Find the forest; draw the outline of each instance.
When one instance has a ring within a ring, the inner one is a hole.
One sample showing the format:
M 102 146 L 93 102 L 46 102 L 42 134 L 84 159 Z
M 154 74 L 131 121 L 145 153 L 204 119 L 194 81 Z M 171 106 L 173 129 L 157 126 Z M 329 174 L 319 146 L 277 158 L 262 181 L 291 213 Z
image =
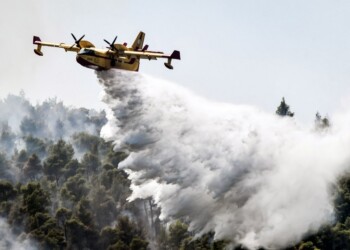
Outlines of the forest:
M 243 246 L 232 245 L 231 239 L 215 240 L 215 231 L 196 237 L 196 232 L 190 231 L 186 219 L 174 221 L 160 220 L 160 209 L 151 198 L 129 202 L 128 198 L 131 193 L 130 184 L 127 172 L 118 168 L 118 164 L 128 156 L 126 152 L 114 152 L 112 143 L 106 141 L 99 136 L 101 129 L 107 120 L 105 112 L 85 109 L 68 107 L 55 99 L 50 99 L 40 104 L 32 105 L 26 98 L 23 92 L 19 95 L 10 95 L 0 101 L 0 239 L 0 248 L 11 249 L 114 249 L 118 250 L 137 249 L 185 250 L 194 249 L 225 249 L 230 246 L 239 249 L 247 249 Z M 342 176 L 334 188 L 334 204 L 336 215 L 334 223 L 306 236 L 301 242 L 286 249 L 290 250 L 323 249 L 350 249 L 350 176 Z M 315 131 L 323 133 L 332 125 L 329 119 L 316 112 L 315 121 Z M 290 119 L 295 115 L 283 98 L 275 114 Z

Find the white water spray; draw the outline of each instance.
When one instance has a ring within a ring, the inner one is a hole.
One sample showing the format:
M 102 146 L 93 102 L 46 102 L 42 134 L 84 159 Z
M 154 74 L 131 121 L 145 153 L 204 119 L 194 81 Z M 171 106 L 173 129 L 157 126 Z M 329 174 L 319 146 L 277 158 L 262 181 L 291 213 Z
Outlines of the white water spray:
M 106 139 L 114 141 L 116 150 L 128 150 L 131 155 L 119 166 L 129 171 L 133 191 L 130 200 L 152 196 L 161 208 L 161 217 L 170 219 L 185 218 L 190 222 L 190 229 L 200 233 L 215 231 L 215 237 L 219 239 L 229 239 L 253 249 L 258 247 L 281 248 L 300 241 L 304 235 L 316 231 L 321 226 L 333 220 L 333 212 L 331 187 L 335 184 L 338 177 L 349 167 L 350 159 L 350 114 L 334 116 L 332 129 L 326 133 L 318 133 L 297 123 L 292 119 L 278 117 L 251 107 L 220 103 L 209 102 L 174 84 L 144 75 L 111 70 L 97 73 L 99 80 L 105 89 L 104 101 L 109 105 L 108 123 L 102 130 L 102 136 Z

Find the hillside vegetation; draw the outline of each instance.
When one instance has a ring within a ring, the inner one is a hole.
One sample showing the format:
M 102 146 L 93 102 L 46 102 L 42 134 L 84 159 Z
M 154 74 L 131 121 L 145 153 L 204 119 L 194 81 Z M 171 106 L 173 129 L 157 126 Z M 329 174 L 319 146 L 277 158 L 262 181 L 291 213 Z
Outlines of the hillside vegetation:
M 69 108 L 53 99 L 33 107 L 24 96 L 9 96 L 0 102 L 0 215 L 9 226 L 0 230 L 10 230 L 13 238 L 2 239 L 4 245 L 9 249 L 16 249 L 16 243 L 30 242 L 31 247 L 42 249 L 223 249 L 231 243 L 227 240 L 216 241 L 214 232 L 210 232 L 200 237 L 195 237 L 195 232 L 189 232 L 186 220 L 172 222 L 159 220 L 160 210 L 151 199 L 128 201 L 131 191 L 127 173 L 118 167 L 119 163 L 127 157 L 126 152 L 114 152 L 112 144 L 99 137 L 100 130 L 106 122 L 105 113 L 86 109 Z M 300 243 L 287 249 L 350 249 L 350 176 L 343 176 L 334 188 L 336 215 L 335 223 L 309 235 Z M 283 99 L 277 110 L 277 115 L 285 116 L 288 120 L 294 115 Z M 330 126 L 329 120 L 316 114 L 315 129 L 322 131 Z M 245 249 L 242 245 L 235 249 Z

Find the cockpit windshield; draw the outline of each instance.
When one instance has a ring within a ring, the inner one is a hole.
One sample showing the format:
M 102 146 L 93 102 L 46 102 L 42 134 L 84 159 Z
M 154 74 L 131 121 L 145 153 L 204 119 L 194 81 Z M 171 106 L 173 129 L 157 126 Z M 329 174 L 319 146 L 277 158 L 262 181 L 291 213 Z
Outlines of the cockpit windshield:
M 80 50 L 78 54 L 81 55 L 95 55 L 94 51 L 89 49 L 84 48 Z

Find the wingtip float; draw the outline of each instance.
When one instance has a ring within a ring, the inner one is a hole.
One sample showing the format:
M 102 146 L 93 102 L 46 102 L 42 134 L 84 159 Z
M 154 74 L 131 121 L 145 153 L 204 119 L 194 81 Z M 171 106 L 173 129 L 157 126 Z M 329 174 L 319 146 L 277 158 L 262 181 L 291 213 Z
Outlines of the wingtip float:
M 139 32 L 139 33 L 131 47 L 127 47 L 127 43 L 121 44 L 115 43 L 118 37 L 115 37 L 112 43 L 104 40 L 109 46 L 107 49 L 98 49 L 90 42 L 83 39 L 85 35 L 84 35 L 78 39 L 72 34 L 71 34 L 74 40 L 74 44 L 56 43 L 42 42 L 38 36 L 33 36 L 33 44 L 37 46 L 34 52 L 39 56 L 43 56 L 43 52 L 41 50 L 43 46 L 62 48 L 66 51 L 71 51 L 77 53 L 76 59 L 78 63 L 85 67 L 98 70 L 106 70 L 114 68 L 132 71 L 139 71 L 140 59 L 157 60 L 157 58 L 163 58 L 167 60 L 164 64 L 168 69 L 173 69 L 172 60 L 181 60 L 180 52 L 176 50 L 173 51 L 171 55 L 167 55 L 162 52 L 150 51 L 148 49 L 149 45 L 143 45 L 145 36 L 145 32 Z

